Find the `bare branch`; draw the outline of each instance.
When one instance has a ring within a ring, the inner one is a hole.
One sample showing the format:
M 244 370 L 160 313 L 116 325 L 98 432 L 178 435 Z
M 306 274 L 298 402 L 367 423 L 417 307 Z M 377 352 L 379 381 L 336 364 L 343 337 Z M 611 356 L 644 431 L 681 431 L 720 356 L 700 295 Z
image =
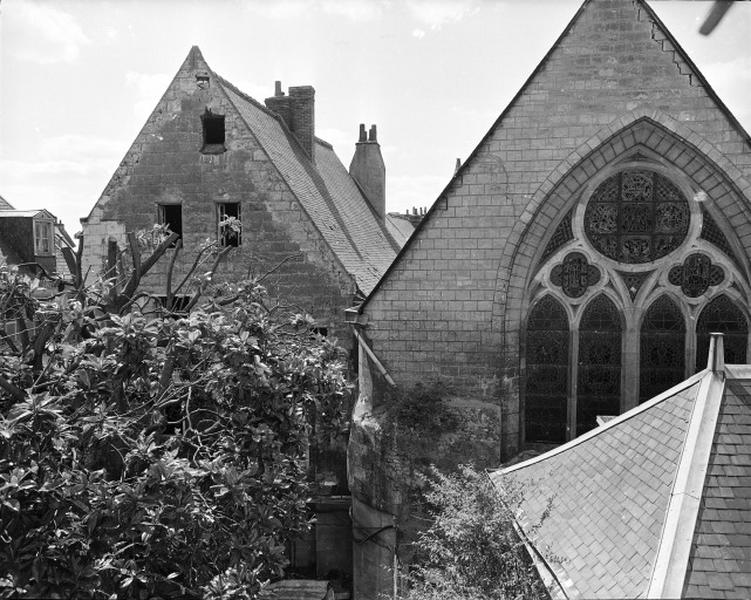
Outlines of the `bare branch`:
M 286 257 L 275 266 L 259 277 L 257 281 L 259 284 L 263 281 L 269 276 L 278 270 L 286 263 L 292 260 L 298 259 L 303 253 L 297 253 Z

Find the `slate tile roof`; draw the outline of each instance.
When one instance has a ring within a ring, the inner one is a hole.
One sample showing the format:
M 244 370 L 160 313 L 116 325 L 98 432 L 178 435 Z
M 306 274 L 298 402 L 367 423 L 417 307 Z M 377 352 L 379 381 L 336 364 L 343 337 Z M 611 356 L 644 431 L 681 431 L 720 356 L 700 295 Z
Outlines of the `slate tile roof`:
M 1 195 L 0 198 L 0 210 L 13 210 L 14 208 L 11 204 L 6 201 Z
M 721 334 L 712 334 L 720 338 L 710 353 L 710 367 L 653 399 L 570 442 L 534 458 L 493 473 L 490 477 L 499 484 L 506 479 L 525 490 L 517 511 L 517 521 L 554 598 L 677 598 L 751 598 L 751 366 L 716 364 L 712 354 L 723 356 Z
M 685 597 L 718 598 L 751 598 L 751 380 L 729 380 L 726 385 L 725 397 L 720 410 L 696 527 L 692 544 L 685 593 Z
M 694 383 L 662 402 L 623 421 L 620 427 L 603 428 L 595 435 L 566 449 L 560 448 L 532 460 L 528 466 L 520 468 L 512 467 L 507 476 L 527 491 L 521 507 L 520 524 L 525 531 L 532 531 L 540 524 L 530 539 L 552 567 L 566 592 L 573 597 L 595 597 L 603 592 L 610 597 L 639 597 L 650 575 L 693 403 L 698 390 L 698 383 Z M 547 518 L 541 518 L 551 502 Z
M 307 156 L 295 139 L 274 113 L 227 81 L 217 76 L 228 97 L 302 205 L 346 270 L 354 277 L 361 292 L 368 295 L 395 257 L 399 247 L 373 212 L 359 189 L 328 143 L 315 139 L 313 160 Z
M 401 247 L 403 247 L 409 239 L 415 229 L 414 225 L 407 219 L 391 214 L 386 214 L 386 226 L 389 232 L 399 245 Z

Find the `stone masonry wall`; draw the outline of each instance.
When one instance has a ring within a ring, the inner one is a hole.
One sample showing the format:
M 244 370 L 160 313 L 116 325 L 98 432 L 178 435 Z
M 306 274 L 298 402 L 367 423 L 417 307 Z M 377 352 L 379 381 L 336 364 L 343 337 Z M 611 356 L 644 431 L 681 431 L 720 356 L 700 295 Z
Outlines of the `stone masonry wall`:
M 528 227 L 545 205 L 544 200 L 532 210 L 528 206 L 540 191 L 551 187 L 597 144 L 593 140 L 646 115 L 678 124 L 682 132 L 693 137 L 692 143 L 721 158 L 726 172 L 749 198 L 747 182 L 751 175 L 751 155 L 747 141 L 715 101 L 640 4 L 629 0 L 592 0 L 484 140 L 425 218 L 421 229 L 364 309 L 371 346 L 399 386 L 440 375 L 451 379 L 470 398 L 493 382 L 498 382 L 496 400 L 504 410 L 503 456 L 510 456 L 517 451 L 519 408 L 518 404 L 519 336 L 502 334 L 506 296 L 511 290 L 523 297 L 535 250 L 547 240 L 515 252 Z
M 149 228 L 158 221 L 158 204 L 182 203 L 183 240 L 173 281 L 180 281 L 203 242 L 217 239 L 218 203 L 237 202 L 241 203 L 242 246 L 233 251 L 218 273 L 218 278 L 239 279 L 251 274 L 261 275 L 279 266 L 264 282 L 273 294 L 287 303 L 312 313 L 321 325 L 346 343 L 347 339 L 342 317 L 344 308 L 350 305 L 356 286 L 325 242 L 277 170 L 225 94 L 195 47 L 132 146 L 84 225 L 85 244 L 84 271 L 90 270 L 89 281 L 100 272 L 105 260 L 108 239 L 116 239 L 123 248 L 127 231 Z M 207 107 L 215 114 L 225 115 L 226 152 L 219 154 L 202 154 L 202 123 L 200 117 Z M 169 250 L 145 281 L 143 286 L 154 294 L 164 294 L 167 268 L 173 250 Z M 196 74 L 209 75 L 209 85 L 198 86 Z

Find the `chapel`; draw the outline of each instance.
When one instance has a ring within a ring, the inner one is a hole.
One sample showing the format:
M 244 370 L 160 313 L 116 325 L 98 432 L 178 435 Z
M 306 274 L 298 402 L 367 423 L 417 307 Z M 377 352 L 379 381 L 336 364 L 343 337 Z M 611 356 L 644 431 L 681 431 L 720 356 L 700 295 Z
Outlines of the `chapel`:
M 399 481 L 406 475 L 387 459 L 385 401 L 400 391 L 431 379 L 442 381 L 455 416 L 453 429 L 433 440 L 433 462 L 495 467 L 524 452 L 541 452 L 573 440 L 613 418 L 634 409 L 705 367 L 711 332 L 724 333 L 724 362 L 743 365 L 748 359 L 751 277 L 751 139 L 645 0 L 585 0 L 552 47 L 432 205 L 410 239 L 364 302 L 350 313 L 360 349 L 359 391 L 349 449 L 349 479 L 353 500 L 355 546 L 355 597 L 372 598 L 394 585 L 393 565 L 408 563 L 411 507 Z

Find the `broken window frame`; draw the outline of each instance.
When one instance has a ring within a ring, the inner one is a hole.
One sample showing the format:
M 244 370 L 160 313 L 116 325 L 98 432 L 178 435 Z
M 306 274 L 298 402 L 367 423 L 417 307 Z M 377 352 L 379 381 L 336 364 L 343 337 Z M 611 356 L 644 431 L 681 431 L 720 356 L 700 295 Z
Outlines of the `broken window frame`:
M 180 237 L 170 245 L 171 248 L 182 247 L 183 235 L 182 203 L 167 203 L 165 204 L 158 204 L 158 221 L 160 225 L 166 225 L 170 233 L 177 233 Z M 175 209 L 179 209 L 179 219 L 175 220 L 167 213 L 174 211 Z
M 38 256 L 46 256 L 53 255 L 55 251 L 54 244 L 54 224 L 52 221 L 43 219 L 38 220 L 34 218 L 33 222 L 34 236 L 34 253 Z
M 229 246 L 234 247 L 240 247 L 242 244 L 242 215 L 240 202 L 225 202 L 217 204 L 217 238 L 220 246 L 225 247 Z M 240 229 L 233 228 L 230 224 L 224 221 L 229 218 L 235 218 Z M 229 206 L 233 207 L 231 211 L 226 210 Z M 229 214 L 234 211 L 236 214 Z

